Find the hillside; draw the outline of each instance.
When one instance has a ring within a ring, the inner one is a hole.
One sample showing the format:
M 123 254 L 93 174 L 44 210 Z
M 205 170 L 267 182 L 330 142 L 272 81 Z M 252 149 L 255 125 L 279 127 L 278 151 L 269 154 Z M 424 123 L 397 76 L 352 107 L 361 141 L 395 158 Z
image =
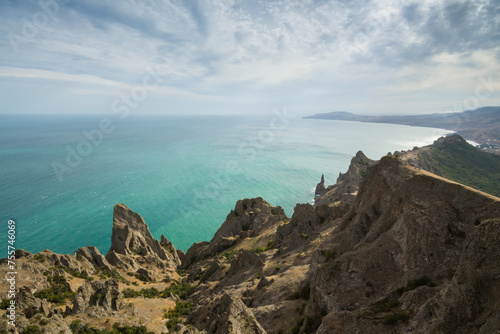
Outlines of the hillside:
M 448 136 L 440 138 L 431 145 L 406 152 L 397 152 L 401 159 L 410 164 L 451 180 L 452 180 L 500 197 L 500 156 L 488 153 L 478 149 L 468 143 L 461 137 L 457 135 Z
M 142 217 L 123 204 L 116 205 L 113 212 L 112 245 L 105 257 L 94 247 L 82 247 L 72 255 L 54 253 L 46 250 L 34 255 L 20 249 L 16 253 L 17 280 L 16 317 L 18 333 L 150 333 L 271 333 L 315 333 L 320 334 L 353 333 L 493 333 L 500 328 L 500 262 L 500 199 L 436 175 L 411 164 L 408 151 L 386 156 L 376 163 L 358 152 L 347 172 L 339 176 L 336 185 L 321 187 L 315 204 L 297 204 L 292 217 L 287 217 L 282 208 L 270 204 L 261 198 L 239 200 L 210 241 L 194 243 L 184 255 L 164 236 L 156 241 Z M 429 147 L 411 155 L 418 161 L 421 156 L 441 162 L 440 168 L 446 170 L 444 161 Z M 0 289 L 4 309 L 11 303 L 5 298 L 10 282 L 0 277 Z M 451 137 L 434 145 L 450 144 Z M 468 150 L 456 139 L 460 149 Z
M 453 113 L 439 113 L 423 115 L 409 115 L 405 116 L 391 115 L 380 116 L 358 115 L 347 112 L 339 112 L 321 113 L 311 116 L 303 117 L 309 119 L 338 120 L 396 124 L 414 126 L 430 127 L 446 129 L 455 131 L 466 139 L 475 141 L 485 148 L 491 148 L 496 152 L 500 150 L 500 107 L 484 107 L 479 109 Z

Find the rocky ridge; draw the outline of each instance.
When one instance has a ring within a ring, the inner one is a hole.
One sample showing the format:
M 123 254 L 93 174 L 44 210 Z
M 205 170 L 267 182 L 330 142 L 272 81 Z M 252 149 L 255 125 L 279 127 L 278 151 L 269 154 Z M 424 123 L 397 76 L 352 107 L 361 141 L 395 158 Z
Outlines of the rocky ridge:
M 121 203 L 114 207 L 112 245 L 105 257 L 94 247 L 82 247 L 72 255 L 53 253 L 47 250 L 34 255 L 20 250 L 16 253 L 20 281 L 17 301 L 19 334 L 35 327 L 45 333 L 85 333 L 98 328 L 104 333 L 120 333 L 132 329 L 137 332 L 225 333 L 493 333 L 500 328 L 499 288 L 500 284 L 500 199 L 428 172 L 405 158 L 401 151 L 375 162 L 358 152 L 345 174 L 340 174 L 335 185 L 324 187 L 324 177 L 315 204 L 297 204 L 290 219 L 280 207 L 273 206 L 261 198 L 239 200 L 210 242 L 196 243 L 183 255 L 163 236 L 155 240 L 143 218 Z M 8 282 L 1 280 L 2 292 Z

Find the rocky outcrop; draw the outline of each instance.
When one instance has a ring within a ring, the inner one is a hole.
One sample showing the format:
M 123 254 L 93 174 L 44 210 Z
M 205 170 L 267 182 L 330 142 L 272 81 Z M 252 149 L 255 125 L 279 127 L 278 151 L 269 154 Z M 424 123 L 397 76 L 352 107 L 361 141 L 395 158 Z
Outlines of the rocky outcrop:
M 495 333 L 500 327 L 500 308 L 498 304 L 500 269 L 500 242 L 500 220 L 486 220 L 474 228 L 466 240 L 461 259 L 452 281 L 438 294 L 423 305 L 412 324 L 421 333 Z
M 152 236 L 148 226 L 140 215 L 134 212 L 123 204 L 118 204 L 114 206 L 113 219 L 113 225 L 111 241 L 111 246 L 106 256 L 106 260 L 115 266 L 120 266 L 132 269 L 135 269 L 139 266 L 131 260 L 134 255 L 138 255 L 143 258 L 147 262 L 154 262 L 161 261 L 166 262 L 169 267 L 173 268 L 177 267 L 179 260 L 177 253 L 169 241 L 163 235 L 162 242 L 167 251 L 163 248 L 161 243 Z
M 221 298 L 213 303 L 213 306 L 207 318 L 203 319 L 196 318 L 198 319 L 191 318 L 187 320 L 198 324 L 200 320 L 208 319 L 208 322 L 203 324 L 203 328 L 205 328 L 208 333 L 217 334 L 265 334 L 266 332 L 259 323 L 252 312 L 242 301 L 227 294 L 224 294 Z
M 347 309 L 356 310 L 361 309 L 380 299 L 386 298 L 413 279 L 426 276 L 437 282 L 449 280 L 464 254 L 464 246 L 477 225 L 487 218 L 500 216 L 500 200 L 447 180 L 439 178 L 434 175 L 403 165 L 397 158 L 388 156 L 383 158 L 362 184 L 359 193 L 351 210 L 339 224 L 337 232 L 330 235 L 324 242 L 331 252 L 338 255 L 335 259 L 320 265 L 311 275 L 311 292 L 312 302 L 320 313 L 335 313 L 327 319 L 335 319 L 334 324 L 353 317 L 337 313 Z M 435 294 L 440 290 L 433 290 Z
M 73 307 L 70 313 L 75 314 L 82 313 L 86 311 L 88 307 L 94 306 L 101 307 L 104 312 L 117 311 L 123 309 L 125 305 L 121 293 L 119 292 L 118 283 L 114 278 L 106 281 L 100 281 L 87 282 L 80 286 L 73 302 Z
M 277 206 L 273 206 L 259 197 L 258 198 L 238 200 L 234 208 L 227 216 L 225 221 L 218 230 L 210 242 L 201 242 L 193 244 L 187 252 L 182 263 L 182 268 L 186 268 L 196 261 L 202 260 L 235 246 L 245 238 L 251 238 L 259 235 L 265 230 L 271 228 L 276 228 L 280 222 L 288 221 L 288 218 L 281 207 Z
M 92 246 L 86 246 L 88 247 L 79 248 L 78 251 L 75 251 L 75 255 L 76 257 L 81 256 L 87 260 L 95 266 L 96 266 L 107 271 L 111 271 L 112 269 L 111 265 L 110 265 L 106 259 L 99 251 L 96 247 Z
M 236 204 L 235 209 L 229 213 L 225 221 L 218 230 L 211 241 L 211 243 L 217 243 L 225 238 L 235 238 L 241 236 L 242 232 L 246 236 L 258 235 L 263 229 L 276 225 L 280 221 L 288 218 L 280 206 L 274 207 L 260 197 L 257 198 L 240 200 Z
M 344 206 L 352 204 L 359 188 L 360 183 L 364 177 L 368 174 L 369 170 L 376 164 L 376 161 L 367 158 L 362 151 L 358 151 L 352 159 L 348 170 L 345 174 L 339 173 L 336 184 L 326 188 L 320 196 L 316 197 L 315 202 L 316 205 L 336 205 L 340 204 Z
M 315 197 L 317 197 L 324 194 L 326 190 L 325 185 L 324 174 L 323 176 L 322 174 L 320 183 L 318 183 L 315 189 Z

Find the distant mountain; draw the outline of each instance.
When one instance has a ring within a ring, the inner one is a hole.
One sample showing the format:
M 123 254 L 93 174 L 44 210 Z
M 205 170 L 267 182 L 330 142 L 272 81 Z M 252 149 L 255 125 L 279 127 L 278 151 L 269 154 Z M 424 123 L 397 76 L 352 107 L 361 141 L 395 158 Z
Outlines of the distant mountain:
M 396 124 L 414 126 L 430 127 L 446 129 L 455 131 L 466 139 L 476 141 L 484 147 L 489 147 L 500 150 L 500 107 L 484 107 L 475 110 L 453 113 L 439 113 L 423 115 L 410 115 L 406 116 L 390 115 L 380 116 L 358 115 L 343 111 L 339 111 L 327 113 L 321 113 L 311 116 L 303 117 L 309 119 L 342 120 L 349 121 Z

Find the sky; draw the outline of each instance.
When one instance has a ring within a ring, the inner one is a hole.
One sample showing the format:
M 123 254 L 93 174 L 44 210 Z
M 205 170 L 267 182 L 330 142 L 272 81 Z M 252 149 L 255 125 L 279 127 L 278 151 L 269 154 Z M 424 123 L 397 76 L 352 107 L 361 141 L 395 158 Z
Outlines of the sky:
M 306 0 L 298 1 L 222 0 L 148 1 L 120 0 L 0 0 L 0 113 L 110 114 L 126 107 L 147 114 L 263 114 L 277 108 L 286 108 L 289 112 L 302 115 L 334 111 L 346 111 L 361 114 L 417 114 L 439 112 L 456 112 L 483 106 L 500 105 L 500 2 L 496 0 L 453 1 L 449 0 L 396 1 L 392 0 Z

